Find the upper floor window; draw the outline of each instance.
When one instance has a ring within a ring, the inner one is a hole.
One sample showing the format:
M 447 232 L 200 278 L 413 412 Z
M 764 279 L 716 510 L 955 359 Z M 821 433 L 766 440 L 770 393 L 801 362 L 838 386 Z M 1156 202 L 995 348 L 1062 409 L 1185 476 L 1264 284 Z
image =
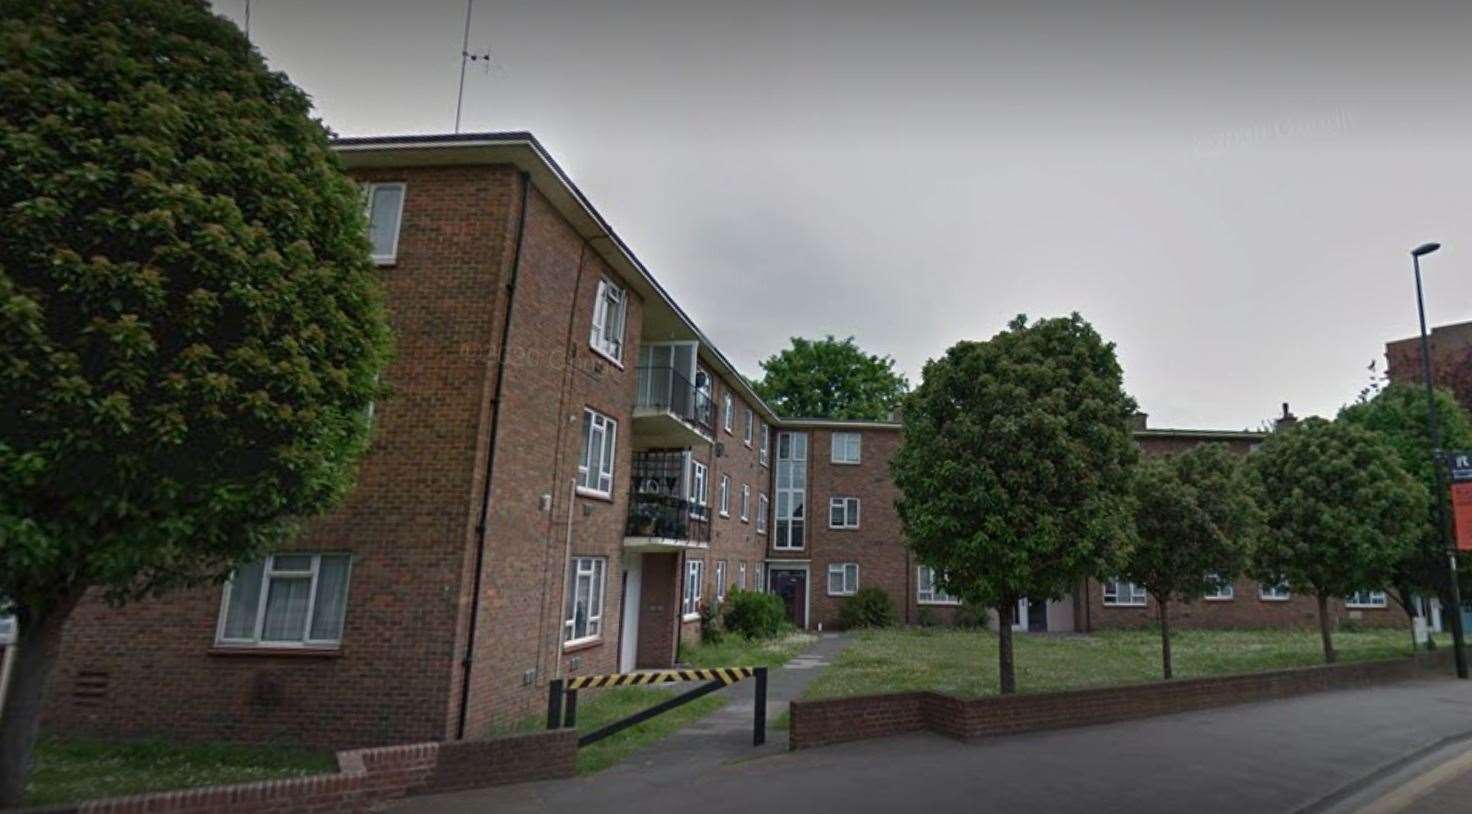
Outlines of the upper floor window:
M 600 637 L 606 578 L 606 559 L 601 557 L 578 557 L 570 562 L 569 587 L 564 625 L 564 643 L 575 643 L 594 640 Z
M 611 496 L 613 481 L 617 424 L 615 420 L 591 409 L 585 409 L 582 432 L 582 453 L 578 468 L 578 490 L 604 497 Z
M 1146 592 L 1143 586 L 1135 583 L 1118 580 L 1110 580 L 1103 583 L 1103 602 L 1105 606 L 1144 606 L 1146 602 Z
M 848 464 L 858 464 L 861 460 L 861 434 L 857 432 L 835 432 L 832 436 L 832 452 L 831 459 L 833 463 Z
M 687 620 L 694 617 L 698 617 L 702 595 L 702 583 L 704 571 L 704 559 L 688 559 L 686 565 L 686 575 L 682 600 L 682 614 Z
M 1212 590 L 1207 591 L 1203 596 L 1206 601 L 1225 601 L 1234 599 L 1234 588 L 1233 583 L 1217 574 L 1210 574 L 1209 579 L 1213 586 Z
M 779 549 L 801 549 L 804 545 L 807 460 L 807 434 L 799 432 L 779 432 L 777 442 L 774 527 L 773 547 Z
M 1292 597 L 1288 586 L 1286 580 L 1280 579 L 1276 584 L 1260 583 L 1259 596 L 1261 600 L 1270 601 L 1287 601 Z
M 742 488 L 740 510 L 740 520 L 747 523 L 749 519 L 750 499 L 750 489 L 749 484 L 743 484 Z
M 278 554 L 238 568 L 225 586 L 216 640 L 223 645 L 240 646 L 300 647 L 306 646 L 337 647 L 342 638 L 350 569 L 350 557 L 346 554 Z
M 770 428 L 764 421 L 761 426 L 759 457 L 759 461 L 762 466 L 769 466 Z
M 405 190 L 405 184 L 401 182 L 388 183 L 369 183 L 365 189 L 365 203 L 372 260 L 381 265 L 393 264 L 396 260 Z
M 938 586 L 937 573 L 932 566 L 920 565 L 917 569 L 917 601 L 922 604 L 960 604 L 960 600 L 948 594 Z
M 719 512 L 722 517 L 729 517 L 730 509 L 730 475 L 722 474 L 719 487 Z
M 859 585 L 859 567 L 857 563 L 849 562 L 847 563 L 831 563 L 828 568 L 828 587 L 827 594 L 832 595 L 852 595 L 857 592 Z
M 744 442 L 749 448 L 752 444 L 754 432 L 754 413 L 752 409 L 746 407 L 745 412 L 744 437 Z
M 859 529 L 860 513 L 860 499 L 856 497 L 831 497 L 830 502 L 830 528 L 839 529 Z
M 769 502 L 768 497 L 764 494 L 758 494 L 758 506 L 756 524 L 756 532 L 759 534 L 765 534 L 767 526 L 767 516 L 769 509 Z
M 733 414 L 734 410 L 732 394 L 728 391 L 723 396 L 722 413 L 723 429 L 728 434 L 733 433 Z
M 1345 602 L 1346 606 L 1352 608 L 1387 608 L 1387 594 L 1383 591 L 1359 591 L 1346 597 Z
M 690 515 L 698 517 L 705 517 L 708 512 L 708 498 L 707 481 L 708 469 L 706 465 L 698 461 L 691 459 L 691 466 L 690 495 L 689 493 Z
M 590 337 L 590 346 L 616 363 L 622 364 L 623 341 L 627 303 L 627 296 L 624 288 L 603 277 L 599 283 L 595 305 Z

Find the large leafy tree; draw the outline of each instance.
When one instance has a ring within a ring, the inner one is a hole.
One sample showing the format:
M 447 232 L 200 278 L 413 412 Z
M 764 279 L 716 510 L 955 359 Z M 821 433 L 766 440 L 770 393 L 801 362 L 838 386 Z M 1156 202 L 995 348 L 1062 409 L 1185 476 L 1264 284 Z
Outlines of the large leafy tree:
M 1257 526 L 1258 514 L 1242 475 L 1240 460 L 1222 444 L 1203 444 L 1172 455 L 1142 460 L 1134 481 L 1136 537 L 1122 558 L 1121 575 L 1143 586 L 1155 600 L 1161 629 L 1163 676 L 1169 680 L 1173 676 L 1169 610 L 1171 602 L 1192 602 L 1222 582 L 1229 582 L 1244 569 L 1249 536 Z
M 1336 661 L 1327 604 L 1329 599 L 1387 585 L 1423 533 L 1428 499 L 1425 489 L 1403 469 L 1393 448 L 1379 436 L 1351 422 L 1330 422 L 1315 416 L 1270 437 L 1250 460 L 1258 504 L 1264 512 L 1265 526 L 1254 547 L 1251 566 L 1257 578 L 1267 583 L 1286 582 L 1290 590 L 1312 594 L 1317 600 L 1322 641 L 1326 662 Z
M 851 337 L 839 341 L 831 335 L 819 340 L 792 338 L 790 347 L 761 362 L 765 376 L 754 384 L 759 393 L 779 414 L 789 417 L 883 420 L 888 419 L 909 387 L 908 381 L 894 370 L 894 359 L 865 353 Z
M 34 744 L 39 706 L 67 617 L 89 589 L 116 604 L 223 577 L 238 563 L 261 555 L 290 531 L 294 520 L 330 508 L 350 486 L 354 461 L 367 443 L 367 409 L 390 341 L 377 278 L 368 256 L 360 196 L 342 172 L 305 96 L 283 75 L 269 71 L 241 33 L 198 0 L 0 0 L 0 249 L 0 588 L 19 620 L 18 661 L 0 727 L 0 807 L 18 803 Z
M 1367 391 L 1359 401 L 1342 409 L 1337 420 L 1357 425 L 1373 432 L 1393 448 L 1402 467 L 1420 483 L 1428 494 L 1446 498 L 1444 482 L 1439 493 L 1431 460 L 1431 443 L 1427 425 L 1426 391 L 1420 386 L 1393 382 L 1384 388 Z M 1433 502 L 1428 501 L 1426 514 L 1414 544 L 1397 567 L 1389 585 L 1397 601 L 1409 616 L 1415 615 L 1412 598 L 1417 592 L 1442 596 L 1444 606 L 1450 607 L 1448 573 L 1444 542 Z M 1435 393 L 1442 445 L 1447 450 L 1472 450 L 1472 419 L 1450 391 L 1438 388 Z M 1435 646 L 1428 636 L 1428 647 Z
M 1000 687 L 1003 693 L 1015 692 L 1011 626 L 1019 598 L 1061 598 L 1083 577 L 1096 572 L 1132 534 L 1131 472 L 1138 455 L 1127 425 L 1137 405 L 1122 389 L 1122 373 L 1113 348 L 1082 317 L 1076 314 L 1029 324 L 1023 315 L 987 342 L 962 341 L 925 366 L 920 386 L 903 401 L 903 440 L 891 466 L 901 496 L 896 504 L 908 541 L 919 562 L 935 567 L 942 589 L 975 605 L 995 608 L 998 614 Z

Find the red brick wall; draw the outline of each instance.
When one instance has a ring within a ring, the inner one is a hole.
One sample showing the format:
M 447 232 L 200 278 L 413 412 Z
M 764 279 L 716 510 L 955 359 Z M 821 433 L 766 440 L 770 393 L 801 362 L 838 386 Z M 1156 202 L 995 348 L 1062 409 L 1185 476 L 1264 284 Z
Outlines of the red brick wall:
M 639 638 L 636 666 L 640 668 L 658 668 L 670 666 L 675 656 L 677 619 L 680 609 L 680 599 L 683 582 L 683 559 L 677 553 L 651 553 L 643 555 L 641 580 Z
M 456 167 L 370 171 L 360 178 L 407 182 L 398 263 L 382 271 L 397 353 L 384 378 L 394 394 L 376 406 L 375 440 L 360 469 L 357 487 L 338 511 L 311 522 L 289 551 L 352 552 L 354 561 L 342 647 L 330 655 L 248 653 L 212 655 L 222 590 L 211 586 L 115 611 L 94 600 L 79 608 L 69 628 L 45 712 L 45 726 L 52 731 L 89 732 L 116 737 L 163 733 L 179 739 L 282 740 L 327 747 L 441 739 L 452 730 L 459 649 L 455 622 L 466 602 L 465 564 L 473 542 L 485 445 L 479 428 L 488 409 L 488 375 L 501 307 L 501 261 L 509 255 L 506 225 L 515 213 L 515 176 L 502 168 Z M 98 698 L 75 697 L 82 683 L 102 688 Z
M 1172 627 L 1221 629 L 1236 628 L 1318 628 L 1317 600 L 1309 595 L 1293 593 L 1287 601 L 1260 599 L 1258 582 L 1244 578 L 1234 582 L 1234 598 L 1230 600 L 1199 600 L 1189 603 L 1173 602 L 1169 608 Z M 1158 607 L 1154 598 L 1147 596 L 1145 607 L 1104 606 L 1102 586 L 1094 579 L 1087 582 L 1089 630 L 1102 630 L 1140 628 L 1158 624 Z M 1411 622 L 1399 605 L 1387 596 L 1386 608 L 1346 608 L 1342 599 L 1331 599 L 1328 607 L 1335 623 L 1346 621 L 1368 627 L 1386 628 L 1409 627 Z
M 1439 387 L 1450 389 L 1464 407 L 1472 409 L 1472 321 L 1433 328 L 1428 339 L 1430 352 L 1433 382 Z M 1386 343 L 1387 375 L 1391 382 L 1421 384 L 1423 376 L 1419 336 Z
M 1446 671 L 1450 662 L 1450 650 L 1432 656 L 1371 662 L 1317 666 L 1258 673 L 1059 692 L 964 699 L 933 692 L 893 694 L 818 701 L 799 701 L 791 703 L 790 745 L 797 749 L 873 737 L 882 737 L 923 728 L 962 739 L 1098 724 L 1235 704 L 1290 697 L 1313 692 L 1361 687 L 1412 679 L 1431 671 Z

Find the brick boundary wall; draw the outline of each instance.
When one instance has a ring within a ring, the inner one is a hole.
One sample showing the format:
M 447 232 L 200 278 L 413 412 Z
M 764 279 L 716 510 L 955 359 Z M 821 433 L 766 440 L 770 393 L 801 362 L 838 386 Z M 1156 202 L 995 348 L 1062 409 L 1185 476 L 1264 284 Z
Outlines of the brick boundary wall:
M 19 814 L 205 814 L 212 811 L 228 814 L 282 814 L 299 811 L 328 814 L 380 811 L 385 802 L 402 797 L 537 780 L 572 777 L 575 772 L 577 730 L 561 730 L 466 741 L 424 743 L 338 752 L 338 773 L 219 786 L 214 786 L 87 801 L 53 807 L 25 809 Z
M 1412 679 L 1430 672 L 1450 669 L 1451 649 L 1444 649 L 1434 654 L 1398 659 L 1306 667 L 1264 672 L 1156 682 L 1111 687 L 977 698 L 961 698 L 935 692 L 912 692 L 812 701 L 794 701 L 790 707 L 790 749 L 800 749 L 928 729 L 961 740 L 1034 731 L 1092 725 L 1244 703 L 1287 698 L 1312 692 L 1363 687 Z

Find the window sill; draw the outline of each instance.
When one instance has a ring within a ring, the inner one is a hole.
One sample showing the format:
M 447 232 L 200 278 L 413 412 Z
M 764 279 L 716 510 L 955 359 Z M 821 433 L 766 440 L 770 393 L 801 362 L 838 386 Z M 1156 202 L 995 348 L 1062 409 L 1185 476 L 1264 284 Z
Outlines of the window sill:
M 1231 602 L 1235 600 L 1235 596 L 1228 596 L 1226 597 L 1204 597 L 1201 599 L 1205 602 Z
M 1276 603 L 1282 603 L 1291 601 L 1291 597 L 1263 597 L 1259 596 L 1259 602 Z
M 861 528 L 858 526 L 829 526 L 829 531 L 857 531 Z
M 852 597 L 856 595 L 856 592 L 836 593 L 830 592 L 825 595 L 831 597 Z
M 926 600 L 917 600 L 917 604 L 923 606 L 957 607 L 963 604 L 959 601 L 948 601 Z
M 1352 605 L 1346 604 L 1345 607 L 1348 610 L 1360 610 L 1381 611 L 1386 610 L 1388 606 L 1382 605 Z
M 591 351 L 608 362 L 616 367 L 621 371 L 625 370 L 625 366 L 621 359 L 616 358 L 605 350 L 590 342 L 589 347 Z
M 371 259 L 375 266 L 382 267 L 392 267 L 396 265 L 398 259 L 396 257 L 373 257 Z
M 848 466 L 857 466 L 861 465 L 862 461 L 844 461 L 832 460 L 831 463 L 835 465 Z
M 729 519 L 730 517 L 729 512 L 722 511 L 718 514 L 722 518 Z
M 580 486 L 577 486 L 576 491 L 577 496 L 613 503 L 613 498 L 611 493 L 606 493 Z
M 601 646 L 604 643 L 601 637 L 588 638 L 577 640 L 567 641 L 562 648 L 562 652 L 565 654 L 582 651 Z
M 700 618 L 700 613 L 694 613 L 692 614 L 688 614 L 682 615 L 681 620 L 686 623 L 693 622 L 698 622 Z
M 1118 603 L 1104 602 L 1103 607 L 1107 609 L 1132 609 L 1144 608 L 1148 606 L 1147 603 Z
M 749 524 L 749 521 L 750 522 L 748 517 L 744 516 L 740 518 L 740 522 L 744 524 Z
M 243 645 L 239 646 L 225 645 L 215 645 L 207 651 L 209 656 L 234 657 L 277 657 L 300 658 L 340 658 L 343 654 L 340 648 L 324 647 L 255 646 Z

